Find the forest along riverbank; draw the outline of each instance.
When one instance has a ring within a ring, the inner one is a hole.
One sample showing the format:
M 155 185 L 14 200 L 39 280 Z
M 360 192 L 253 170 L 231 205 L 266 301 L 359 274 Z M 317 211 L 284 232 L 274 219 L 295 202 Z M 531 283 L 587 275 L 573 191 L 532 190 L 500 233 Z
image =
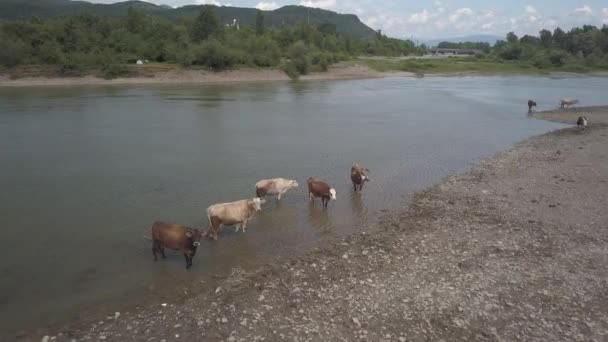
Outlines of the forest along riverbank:
M 9 75 L 0 75 L 0 87 L 49 86 L 101 85 L 142 84 L 170 84 L 193 83 L 207 84 L 220 83 L 273 81 L 287 81 L 291 79 L 280 69 L 245 69 L 216 72 L 210 71 L 181 69 L 142 70 L 138 71 L 139 76 L 124 77 L 108 80 L 91 75 L 79 77 L 57 77 L 27 76 L 14 79 Z M 381 72 L 373 70 L 364 65 L 345 63 L 333 65 L 327 72 L 314 72 L 299 78 L 303 80 L 344 80 L 407 76 L 411 76 L 415 74 L 404 72 Z
M 511 150 L 487 160 L 466 174 L 449 177 L 442 183 L 416 195 L 412 205 L 400 212 L 389 213 L 379 221 L 375 230 L 354 235 L 276 267 L 269 267 L 251 275 L 235 272 L 215 289 L 179 304 L 159 304 L 93 324 L 77 324 L 49 336 L 60 340 L 160 340 L 164 339 L 248 341 L 257 340 L 391 340 L 400 341 L 424 339 L 527 340 L 604 340 L 608 332 L 608 237 L 606 204 L 608 200 L 608 106 L 539 113 L 536 117 L 573 123 L 582 112 L 592 124 L 583 132 L 573 126 L 524 141 Z M 29 336 L 33 341 L 43 336 Z

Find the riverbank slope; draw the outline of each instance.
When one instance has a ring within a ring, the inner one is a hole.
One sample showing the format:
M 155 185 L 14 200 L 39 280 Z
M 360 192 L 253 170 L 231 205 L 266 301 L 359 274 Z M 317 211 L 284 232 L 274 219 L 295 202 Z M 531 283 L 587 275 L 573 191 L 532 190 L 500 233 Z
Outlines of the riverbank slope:
M 372 231 L 347 237 L 279 266 L 271 266 L 254 274 L 236 272 L 217 287 L 182 303 L 155 303 L 146 308 L 93 324 L 73 325 L 54 335 L 60 341 L 80 340 L 145 341 L 176 340 L 243 341 L 308 340 L 312 341 L 365 340 L 381 341 L 450 340 L 603 341 L 608 335 L 608 213 L 608 106 L 537 114 L 538 117 L 574 122 L 581 112 L 586 112 L 591 124 L 583 133 L 574 127 L 532 138 L 482 163 L 466 174 L 449 177 L 440 184 L 416 195 L 411 204 L 401 212 L 389 212 Z M 35 335 L 23 339 L 39 340 L 42 336 Z
M 141 68 L 135 67 L 135 76 L 129 77 L 122 77 L 108 80 L 91 75 L 76 77 L 41 76 L 37 74 L 30 75 L 26 73 L 16 78 L 8 74 L 0 75 L 0 87 L 54 86 L 106 85 L 161 84 L 182 84 L 186 83 L 199 84 L 208 84 L 250 82 L 287 81 L 291 79 L 280 69 L 241 69 L 218 72 L 213 71 L 176 68 L 158 68 L 143 66 Z M 339 80 L 362 79 L 388 77 L 413 76 L 413 73 L 401 72 L 385 72 L 375 71 L 362 64 L 352 63 L 340 63 L 333 66 L 326 72 L 314 72 L 299 78 L 303 80 Z

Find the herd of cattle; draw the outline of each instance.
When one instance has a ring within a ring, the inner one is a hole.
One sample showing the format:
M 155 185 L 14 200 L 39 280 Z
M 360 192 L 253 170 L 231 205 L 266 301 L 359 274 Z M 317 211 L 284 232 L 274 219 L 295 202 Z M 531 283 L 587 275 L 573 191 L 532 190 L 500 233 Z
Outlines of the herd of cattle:
M 288 191 L 299 186 L 298 181 L 280 178 L 263 180 L 256 183 L 255 188 L 256 197 L 252 199 L 247 199 L 234 202 L 216 204 L 207 208 L 207 215 L 209 226 L 207 230 L 186 227 L 180 225 L 161 222 L 155 222 L 152 227 L 151 232 L 153 244 L 152 249 L 155 262 L 159 252 L 164 259 L 165 257 L 164 248 L 182 252 L 185 258 L 187 270 L 192 266 L 192 261 L 202 238 L 207 237 L 216 241 L 222 225 L 235 225 L 237 233 L 241 228 L 244 233 L 248 222 L 258 212 L 262 210 L 262 205 L 266 202 L 264 198 L 270 196 L 276 196 L 278 200 Z M 315 177 L 311 177 L 307 181 L 309 198 L 312 202 L 316 198 L 320 198 L 324 209 L 328 206 L 329 200 L 336 200 L 336 190 L 327 183 Z M 351 169 L 350 177 L 355 191 L 362 191 L 364 184 L 370 180 L 368 176 L 369 170 L 354 163 Z
M 575 99 L 560 99 L 559 103 L 561 109 L 572 107 L 571 106 L 579 103 L 579 101 Z M 584 116 L 580 116 L 577 121 L 577 126 L 582 129 L 583 131 L 588 124 L 588 119 Z M 533 109 L 533 108 L 537 106 L 536 102 L 532 100 L 528 100 L 528 113 L 532 113 Z
M 207 208 L 207 215 L 209 226 L 207 230 L 185 227 L 180 225 L 161 222 L 155 222 L 152 227 L 153 255 L 156 262 L 158 252 L 164 259 L 165 257 L 164 248 L 183 252 L 186 262 L 186 268 L 191 267 L 193 258 L 202 238 L 207 237 L 217 241 L 219 231 L 223 225 L 235 225 L 237 233 L 241 228 L 244 233 L 248 222 L 258 212 L 262 210 L 262 206 L 265 202 L 265 197 L 276 196 L 278 200 L 288 191 L 299 186 L 298 181 L 280 178 L 263 180 L 256 183 L 255 188 L 256 197 L 252 199 L 247 199 L 234 202 L 216 204 Z M 315 177 L 311 177 L 307 181 L 309 199 L 313 202 L 315 198 L 320 198 L 325 209 L 331 200 L 336 200 L 336 190 L 327 183 Z M 367 175 L 370 170 L 354 164 L 351 169 L 350 177 L 355 191 L 362 191 L 365 182 L 370 180 Z M 563 99 L 559 101 L 561 108 L 569 107 L 580 102 L 577 100 Z M 580 116 L 576 124 L 584 130 L 588 123 L 586 117 Z M 529 113 L 538 104 L 534 101 L 529 99 L 528 104 Z

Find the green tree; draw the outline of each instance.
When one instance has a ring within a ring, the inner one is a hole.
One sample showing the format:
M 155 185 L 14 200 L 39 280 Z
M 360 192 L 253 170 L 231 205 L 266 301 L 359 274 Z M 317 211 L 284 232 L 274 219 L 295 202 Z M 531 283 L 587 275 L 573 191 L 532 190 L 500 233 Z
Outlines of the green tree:
M 551 31 L 544 29 L 539 32 L 539 36 L 542 47 L 546 49 L 550 49 L 552 44 L 552 41 L 553 37 Z
M 132 33 L 140 33 L 144 30 L 145 22 L 145 17 L 144 13 L 129 6 L 127 14 L 127 30 Z
M 257 11 L 256 9 L 256 21 L 255 25 L 256 29 L 256 33 L 257 35 L 261 35 L 264 34 L 265 27 L 264 26 L 264 15 L 262 11 L 258 9 Z
M 559 27 L 555 29 L 553 33 L 553 37 L 552 42 L 553 40 L 553 45 L 557 48 L 563 48 L 565 45 L 566 33 Z
M 200 15 L 195 19 L 193 24 L 192 31 L 192 36 L 195 41 L 200 41 L 208 39 L 210 35 L 214 33 L 219 30 L 220 24 L 218 19 L 212 6 L 207 5 L 202 8 Z
M 509 32 L 506 37 L 507 41 L 507 42 L 512 44 L 517 42 L 518 40 L 518 39 L 517 35 L 513 32 Z

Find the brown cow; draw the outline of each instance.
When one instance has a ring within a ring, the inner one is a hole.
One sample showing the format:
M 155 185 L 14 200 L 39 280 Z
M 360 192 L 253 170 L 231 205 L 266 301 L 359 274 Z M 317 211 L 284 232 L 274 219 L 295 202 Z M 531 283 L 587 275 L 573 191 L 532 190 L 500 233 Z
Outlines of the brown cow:
M 159 252 L 163 258 L 167 258 L 164 252 L 164 247 L 174 250 L 183 252 L 186 262 L 186 270 L 192 266 L 192 260 L 200 243 L 201 239 L 204 235 L 200 229 L 197 229 L 185 227 L 175 224 L 171 224 L 160 222 L 155 222 L 152 227 L 151 231 L 153 243 L 152 249 L 154 257 L 154 261 L 157 261 L 157 252 Z
M 532 113 L 533 109 L 533 107 L 536 107 L 537 105 L 537 103 L 535 101 L 531 100 L 529 100 L 528 103 L 529 110 L 527 111 L 530 113 Z
M 367 177 L 366 173 L 370 173 L 369 169 L 365 168 L 362 167 L 357 164 L 353 164 L 351 168 L 351 172 L 350 176 L 354 187 L 354 191 L 362 191 L 364 183 L 371 180 Z
M 315 197 L 321 198 L 324 209 L 325 207 L 326 209 L 330 200 L 336 200 L 336 190 L 328 184 L 317 178 L 312 177 L 307 180 L 309 195 L 309 197 L 313 202 Z

